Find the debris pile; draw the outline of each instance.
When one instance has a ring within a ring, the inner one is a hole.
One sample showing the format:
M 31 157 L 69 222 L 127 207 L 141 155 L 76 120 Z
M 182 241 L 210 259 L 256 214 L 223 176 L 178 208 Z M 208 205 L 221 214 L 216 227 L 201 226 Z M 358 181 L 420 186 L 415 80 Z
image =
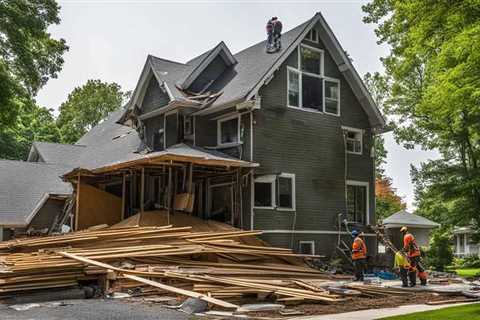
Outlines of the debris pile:
M 18 239 L 0 243 L 0 294 L 16 294 L 30 290 L 74 286 L 86 281 L 98 281 L 105 292 L 120 292 L 140 287 L 142 294 L 173 293 L 182 296 L 197 298 L 224 308 L 238 308 L 235 304 L 226 301 L 249 295 L 262 299 L 267 296 L 274 297 L 279 301 L 304 300 L 332 303 L 343 301 L 343 295 L 331 292 L 321 287 L 321 283 L 335 279 L 332 275 L 310 268 L 300 259 L 306 256 L 295 254 L 288 249 L 265 246 L 262 241 L 255 238 L 259 231 L 242 231 L 220 224 L 217 231 L 193 231 L 191 226 L 129 226 L 125 222 L 120 226 L 95 228 L 63 235 Z M 207 229 L 214 229 L 215 224 L 209 224 Z

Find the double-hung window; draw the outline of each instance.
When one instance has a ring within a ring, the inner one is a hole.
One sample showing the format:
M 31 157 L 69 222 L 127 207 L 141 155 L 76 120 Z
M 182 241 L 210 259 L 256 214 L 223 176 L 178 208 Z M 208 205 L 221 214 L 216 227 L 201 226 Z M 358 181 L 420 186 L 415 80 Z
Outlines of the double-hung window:
M 348 153 L 357 154 L 361 155 L 363 150 L 362 151 L 363 141 L 363 131 L 360 129 L 353 128 L 347 127 L 342 127 L 344 131 L 345 137 L 346 146 L 346 150 Z
M 288 95 L 288 106 L 295 108 L 310 110 L 336 115 L 340 115 L 340 81 L 336 79 L 330 78 L 324 76 L 324 51 L 307 45 L 301 44 L 298 48 L 298 68 L 291 67 L 287 67 Z
M 347 181 L 347 221 L 362 224 L 368 224 L 368 207 L 369 191 L 368 182 Z
M 230 117 L 225 119 L 219 119 L 217 123 L 217 145 L 222 146 L 234 145 L 240 143 L 240 116 L 236 115 L 234 117 Z
M 284 210 L 295 210 L 295 174 L 282 173 L 278 175 L 267 175 L 256 177 L 254 185 L 254 207 L 258 208 Z

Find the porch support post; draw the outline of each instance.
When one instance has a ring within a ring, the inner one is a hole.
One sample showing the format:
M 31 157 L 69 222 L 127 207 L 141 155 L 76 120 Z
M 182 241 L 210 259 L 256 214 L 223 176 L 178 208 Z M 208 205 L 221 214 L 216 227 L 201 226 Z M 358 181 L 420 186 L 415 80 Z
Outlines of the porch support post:
M 75 221 L 74 230 L 78 230 L 79 211 L 80 190 L 81 176 L 81 175 L 82 174 L 78 173 L 77 177 L 77 181 L 76 200 L 75 217 Z
M 141 172 L 141 185 L 140 204 L 140 210 L 142 214 L 144 211 L 144 194 L 145 180 L 144 171 L 145 171 L 144 167 L 142 167 Z
M 170 216 L 172 209 L 172 168 L 173 167 L 169 166 L 168 171 L 168 187 L 167 191 L 168 197 L 168 206 L 167 223 L 169 226 L 170 222 Z
M 468 255 L 469 254 L 468 239 L 468 235 L 466 232 L 464 235 L 463 233 L 464 241 L 464 249 L 465 255 Z
M 125 208 L 126 186 L 126 176 L 125 172 L 123 172 L 122 181 L 122 207 L 121 218 L 122 220 L 125 219 Z
M 241 174 L 241 168 L 238 168 L 237 173 L 238 192 L 239 207 L 240 221 L 240 228 L 242 229 L 244 228 L 243 219 L 243 196 Z

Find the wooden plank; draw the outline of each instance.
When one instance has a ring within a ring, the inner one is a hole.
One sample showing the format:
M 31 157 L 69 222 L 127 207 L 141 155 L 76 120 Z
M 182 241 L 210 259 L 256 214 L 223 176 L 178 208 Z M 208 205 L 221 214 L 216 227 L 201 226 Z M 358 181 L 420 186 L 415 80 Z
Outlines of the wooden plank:
M 161 283 L 136 276 L 130 275 L 124 275 L 124 277 L 133 280 L 158 288 L 178 294 L 183 295 L 194 298 L 197 298 L 210 303 L 226 308 L 231 309 L 238 309 L 239 306 L 231 303 L 214 298 L 192 291 L 187 290 L 178 288 Z

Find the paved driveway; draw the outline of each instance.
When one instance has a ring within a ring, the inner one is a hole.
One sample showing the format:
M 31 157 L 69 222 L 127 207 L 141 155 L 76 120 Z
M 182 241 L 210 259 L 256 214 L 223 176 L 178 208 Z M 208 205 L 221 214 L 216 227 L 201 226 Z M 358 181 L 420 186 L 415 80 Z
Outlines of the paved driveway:
M 0 319 L 3 320 L 138 320 L 184 320 L 189 319 L 189 315 L 177 311 L 162 307 L 157 304 L 153 304 L 126 302 L 119 299 L 89 299 L 87 300 L 64 300 L 64 305 L 60 305 L 53 303 L 41 303 L 41 306 L 22 311 L 15 310 L 4 305 L 0 305 Z

